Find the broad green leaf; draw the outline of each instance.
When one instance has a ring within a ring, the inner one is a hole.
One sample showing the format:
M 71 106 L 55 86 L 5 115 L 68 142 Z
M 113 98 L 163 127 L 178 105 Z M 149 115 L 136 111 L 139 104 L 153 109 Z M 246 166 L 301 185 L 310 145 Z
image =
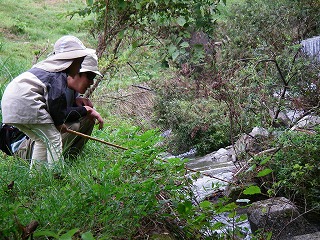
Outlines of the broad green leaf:
M 95 239 L 92 234 L 91 232 L 86 232 L 82 234 L 81 237 L 83 240 L 95 240 Z
M 217 213 L 228 212 L 232 211 L 237 208 L 237 207 L 236 203 L 232 202 L 232 203 L 227 204 L 223 206 L 220 208 L 216 209 L 216 211 Z
M 233 211 L 228 214 L 228 218 L 234 218 L 236 215 L 236 211 Z
M 60 236 L 59 239 L 60 240 L 72 240 L 72 236 L 75 236 L 73 235 L 79 231 L 79 229 L 77 228 L 70 230 L 66 233 Z
M 171 56 L 177 49 L 176 46 L 172 45 L 171 44 L 168 48 L 168 52 Z
M 269 174 L 274 170 L 268 168 L 263 170 L 259 172 L 258 171 L 257 177 L 261 177 L 265 176 Z
M 87 1 L 87 5 L 91 6 L 93 4 L 93 0 L 87 0 L 86 3 Z
M 185 25 L 186 21 L 184 17 L 181 16 L 177 18 L 177 21 L 178 25 L 182 26 L 183 27 Z
M 127 5 L 127 1 L 122 0 L 118 0 L 118 4 L 119 8 L 123 10 L 124 9 L 125 9 Z
M 125 32 L 125 30 L 121 30 L 123 31 L 120 31 L 118 35 L 119 39 L 123 39 Z
M 39 237 L 43 236 L 48 237 L 52 237 L 56 239 L 60 238 L 59 237 L 57 234 L 51 231 L 47 230 L 42 230 L 44 231 L 35 231 L 33 235 L 35 237 Z
M 250 186 L 244 190 L 243 193 L 247 195 L 252 195 L 261 193 L 261 189 L 257 186 Z
M 206 214 L 202 213 L 201 215 L 195 218 L 195 222 L 199 222 L 197 223 L 201 222 L 207 218 Z
M 141 10 L 141 3 L 137 2 L 136 4 L 136 8 L 137 10 Z
M 134 41 L 132 44 L 132 48 L 137 48 L 139 44 L 138 41 Z
M 207 208 L 211 206 L 211 202 L 207 201 L 204 201 L 200 203 L 200 207 L 203 208 Z
M 181 46 L 179 47 L 186 48 L 190 46 L 188 42 L 183 42 L 179 45 Z
M 176 59 L 179 55 L 179 51 L 175 51 L 172 55 L 172 56 L 173 61 L 177 60 Z
M 260 162 L 260 165 L 263 165 L 267 163 L 271 158 L 271 156 L 269 156 L 265 158 Z
M 221 228 L 225 226 L 225 224 L 221 222 L 217 222 L 210 228 L 213 230 L 221 229 Z
M 247 220 L 248 218 L 246 214 L 243 214 L 239 216 L 236 221 L 239 222 L 241 222 Z
M 189 213 L 192 208 L 192 203 L 189 201 L 185 201 L 187 202 L 179 203 L 179 204 L 177 208 L 178 212 L 181 214 L 185 214 Z

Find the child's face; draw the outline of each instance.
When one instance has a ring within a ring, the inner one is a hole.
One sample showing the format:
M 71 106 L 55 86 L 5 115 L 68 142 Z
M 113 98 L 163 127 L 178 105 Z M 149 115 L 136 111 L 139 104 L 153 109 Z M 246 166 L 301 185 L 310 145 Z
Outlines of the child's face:
M 79 73 L 81 66 L 82 63 L 84 59 L 84 57 L 82 57 L 80 58 L 74 59 L 73 62 L 68 69 L 68 75 L 72 77 L 75 77 L 76 74 Z
M 72 77 L 68 77 L 68 87 L 76 91 L 81 94 L 84 94 L 86 91 L 94 82 L 93 80 L 96 74 L 89 72 L 85 72 L 76 74 L 72 79 Z

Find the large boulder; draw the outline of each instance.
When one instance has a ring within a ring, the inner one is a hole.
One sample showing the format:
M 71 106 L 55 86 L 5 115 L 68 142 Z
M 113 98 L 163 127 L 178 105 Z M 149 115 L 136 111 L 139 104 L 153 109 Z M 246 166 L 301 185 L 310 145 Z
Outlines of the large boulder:
M 256 202 L 249 207 L 247 212 L 248 218 L 252 232 L 255 233 L 260 229 L 262 229 L 267 232 L 272 232 L 272 239 L 291 240 L 295 236 L 311 233 L 317 231 L 298 211 L 294 204 L 287 199 L 283 197 L 278 197 Z
M 237 155 L 244 153 L 250 152 L 251 153 L 257 153 L 262 151 L 266 148 L 268 148 L 268 144 L 263 144 L 268 141 L 271 136 L 271 134 L 266 129 L 258 127 L 256 127 L 248 134 L 244 134 L 238 139 L 234 145 L 234 153 Z

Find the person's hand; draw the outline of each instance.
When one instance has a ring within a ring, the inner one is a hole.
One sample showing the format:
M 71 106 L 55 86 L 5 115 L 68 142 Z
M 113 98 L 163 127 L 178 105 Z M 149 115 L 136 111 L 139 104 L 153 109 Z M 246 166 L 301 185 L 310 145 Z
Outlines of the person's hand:
M 64 124 L 57 126 L 56 127 L 60 133 L 64 133 L 67 132 L 67 126 Z
M 99 124 L 99 129 L 102 129 L 103 128 L 103 124 L 104 122 L 102 118 L 98 112 L 96 110 L 89 106 L 83 106 L 86 108 L 87 112 L 87 116 L 93 120 L 94 121 L 98 120 L 97 121 L 97 124 Z
M 75 102 L 77 106 L 88 106 L 92 108 L 93 108 L 93 105 L 91 101 L 87 98 L 81 97 L 77 97 L 76 99 L 75 97 Z

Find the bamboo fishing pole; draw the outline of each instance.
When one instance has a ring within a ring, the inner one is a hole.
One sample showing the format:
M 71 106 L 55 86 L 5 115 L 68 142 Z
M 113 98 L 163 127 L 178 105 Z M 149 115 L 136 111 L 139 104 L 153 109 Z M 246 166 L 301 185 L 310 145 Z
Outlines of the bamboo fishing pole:
M 105 144 L 111 146 L 125 150 L 127 150 L 129 149 L 124 147 L 111 143 L 107 142 L 101 139 L 96 138 L 82 133 L 69 129 L 67 129 L 66 132 L 74 134 L 82 137 L 85 138 L 97 141 Z

